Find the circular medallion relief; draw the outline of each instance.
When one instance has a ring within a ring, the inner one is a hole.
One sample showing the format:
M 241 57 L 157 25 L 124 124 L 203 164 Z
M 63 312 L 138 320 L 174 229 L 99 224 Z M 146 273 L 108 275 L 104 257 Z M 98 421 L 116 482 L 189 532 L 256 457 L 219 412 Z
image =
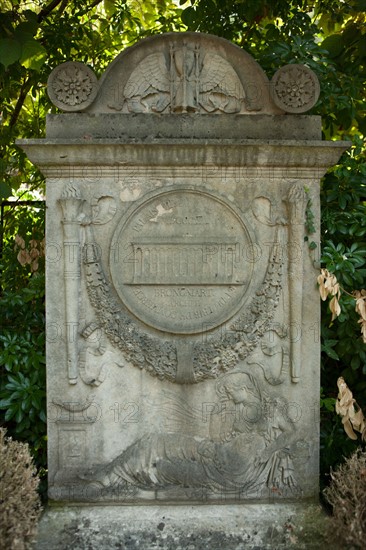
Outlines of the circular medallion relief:
M 318 78 L 313 71 L 304 65 L 298 64 L 291 64 L 281 67 L 274 75 L 271 82 L 271 94 L 276 105 L 287 113 L 299 114 L 310 110 L 316 103 L 319 97 L 320 89 Z
M 253 264 L 245 259 L 252 244 L 247 228 L 238 213 L 222 199 L 204 191 L 185 189 L 175 189 L 156 193 L 135 206 L 123 217 L 114 234 L 110 256 L 110 268 L 113 284 L 120 298 L 127 308 L 144 323 L 164 332 L 183 334 L 204 332 L 225 322 L 241 307 L 252 276 Z
M 97 78 L 91 69 L 82 63 L 78 62 L 65 62 L 58 66 L 50 73 L 47 84 L 48 95 L 55 106 L 65 111 L 73 112 L 83 110 L 89 106 L 94 100 L 98 91 Z

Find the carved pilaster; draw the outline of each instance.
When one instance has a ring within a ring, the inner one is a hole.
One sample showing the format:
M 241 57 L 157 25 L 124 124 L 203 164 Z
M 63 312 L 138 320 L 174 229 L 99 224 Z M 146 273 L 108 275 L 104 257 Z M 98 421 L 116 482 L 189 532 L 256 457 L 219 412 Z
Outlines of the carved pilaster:
M 303 282 L 303 250 L 304 234 L 305 212 L 307 200 L 305 191 L 303 185 L 299 183 L 295 183 L 290 188 L 287 199 L 288 217 L 288 236 L 289 250 L 293 249 L 294 245 L 301 250 L 300 259 L 294 254 L 289 254 L 288 274 L 289 288 L 290 318 L 291 365 L 291 376 L 292 382 L 296 383 L 300 381 L 301 355 L 301 338 L 302 316 Z
M 78 340 L 77 336 L 79 320 L 80 267 L 80 233 L 81 211 L 84 201 L 79 190 L 70 183 L 63 191 L 62 196 L 59 200 L 63 215 L 63 241 L 64 263 L 65 304 L 67 335 L 67 359 L 68 379 L 70 384 L 76 384 L 78 376 Z

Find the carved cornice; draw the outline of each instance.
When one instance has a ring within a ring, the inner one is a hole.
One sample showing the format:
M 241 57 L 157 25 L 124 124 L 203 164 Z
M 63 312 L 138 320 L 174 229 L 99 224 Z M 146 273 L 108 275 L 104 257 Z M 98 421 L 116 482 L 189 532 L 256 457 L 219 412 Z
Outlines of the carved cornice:
M 346 141 L 330 142 L 314 140 L 305 141 L 285 140 L 281 141 L 271 140 L 267 141 L 259 140 L 209 140 L 157 140 L 150 142 L 133 141 L 116 143 L 116 140 L 96 140 L 92 141 L 76 140 L 18 140 L 17 144 L 23 148 L 32 162 L 36 164 L 46 176 L 50 176 L 55 168 L 59 169 L 56 176 L 63 177 L 59 167 L 70 167 L 70 165 L 87 166 L 91 170 L 93 165 L 97 168 L 105 166 L 118 167 L 124 164 L 147 167 L 173 166 L 180 167 L 211 165 L 229 166 L 233 165 L 242 166 L 277 167 L 289 170 L 294 167 L 305 168 L 313 171 L 313 177 L 320 178 L 330 166 L 336 163 L 342 153 L 350 147 L 350 142 Z

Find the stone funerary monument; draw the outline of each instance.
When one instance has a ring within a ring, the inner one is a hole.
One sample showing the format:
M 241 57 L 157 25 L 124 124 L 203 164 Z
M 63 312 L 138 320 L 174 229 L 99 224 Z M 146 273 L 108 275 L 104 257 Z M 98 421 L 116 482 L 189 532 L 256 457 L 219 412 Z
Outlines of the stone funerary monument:
M 304 115 L 316 103 L 320 88 L 316 76 L 303 64 L 280 67 L 270 82 L 258 64 L 243 50 L 219 37 L 196 33 L 175 33 L 151 37 L 122 52 L 98 81 L 90 68 L 74 61 L 59 65 L 50 75 L 47 89 L 52 102 L 66 113 L 47 116 L 47 139 L 19 142 L 47 179 L 47 345 L 49 468 L 49 498 L 55 502 L 107 504 L 218 504 L 316 500 L 318 495 L 319 303 L 316 281 L 319 247 L 312 251 L 309 242 L 319 242 L 319 233 L 305 237 L 306 208 L 311 208 L 319 230 L 319 179 L 347 147 L 346 142 L 321 142 L 321 117 Z

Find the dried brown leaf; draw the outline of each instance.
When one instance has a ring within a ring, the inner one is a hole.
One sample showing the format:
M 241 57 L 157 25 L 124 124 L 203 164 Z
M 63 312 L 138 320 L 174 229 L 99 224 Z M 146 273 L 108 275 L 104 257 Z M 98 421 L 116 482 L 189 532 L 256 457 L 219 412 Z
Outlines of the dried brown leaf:
M 23 249 L 25 248 L 25 242 L 23 238 L 19 235 L 17 234 L 15 237 L 15 241 L 16 245 Z
M 22 238 L 17 234 L 15 237 L 15 239 L 14 239 L 16 244 L 19 246 L 20 246 L 20 243 Z
M 353 295 L 356 299 L 364 297 L 366 297 L 366 289 L 360 289 L 362 290 L 357 290 L 353 291 Z
M 337 397 L 336 406 L 336 412 L 341 416 L 349 416 L 354 414 L 354 407 L 353 405 L 355 401 L 353 397 L 352 393 L 345 382 L 343 377 L 338 377 L 337 384 L 339 392 Z
M 348 419 L 344 423 L 342 419 L 344 429 L 349 438 L 353 440 L 357 440 L 357 436 L 353 430 L 351 423 Z
M 319 292 L 322 300 L 325 301 L 328 295 L 328 293 L 325 287 L 324 280 L 325 282 L 326 276 L 326 270 L 322 269 L 320 274 L 317 279 L 317 280 L 319 287 Z
M 353 417 L 351 418 L 351 422 L 354 428 L 355 429 L 361 433 L 362 433 L 365 422 L 365 419 L 361 409 L 358 410 L 358 411 L 354 413 Z
M 345 416 L 347 415 L 348 417 L 353 416 L 354 412 L 353 402 L 354 404 L 355 400 L 353 399 L 349 400 L 347 396 L 343 398 L 336 401 L 336 412 L 341 416 Z
M 366 420 L 361 409 L 353 397 L 352 393 L 342 377 L 338 377 L 337 384 L 339 391 L 336 403 L 336 411 L 342 418 L 342 422 L 346 433 L 351 439 L 356 440 L 357 436 L 354 431 L 359 431 L 362 435 L 362 440 L 366 435 Z
M 336 296 L 338 300 L 341 294 L 340 289 L 339 283 L 337 282 L 337 278 L 332 273 L 325 269 L 321 269 L 321 272 L 317 279 L 319 286 L 319 292 L 322 300 L 324 301 L 329 296 Z
M 361 437 L 362 441 L 366 441 L 366 426 L 365 426 L 362 432 Z
M 332 287 L 331 292 L 332 295 L 335 296 L 339 299 L 341 294 L 340 291 L 340 286 L 338 282 L 335 282 Z M 334 279 L 336 280 L 335 277 Z
M 317 280 L 318 284 L 320 284 L 324 281 L 325 275 L 325 270 L 323 269 L 321 269 L 321 273 L 318 275 Z
M 38 270 L 39 266 L 38 259 L 37 259 L 33 261 L 32 260 L 31 266 L 31 270 L 32 272 L 36 272 Z
M 329 308 L 332 313 L 332 321 L 334 321 L 336 317 L 340 316 L 341 310 L 337 297 L 338 296 L 333 296 L 329 304 Z
M 357 322 L 361 323 L 361 332 L 364 344 L 365 342 L 366 344 L 366 321 L 362 319 L 361 319 Z
M 30 263 L 31 259 L 28 250 L 24 249 L 21 249 L 18 254 L 17 257 L 18 262 L 23 266 L 24 266 L 29 263 Z
M 328 293 L 323 284 L 322 283 L 319 287 L 319 292 L 322 300 L 325 301 L 327 299 L 328 295 Z
M 40 254 L 37 248 L 32 248 L 30 251 L 30 256 L 32 260 L 39 257 Z
M 356 312 L 360 315 L 363 320 L 366 320 L 366 296 L 359 296 L 356 300 L 356 304 L 355 308 Z

